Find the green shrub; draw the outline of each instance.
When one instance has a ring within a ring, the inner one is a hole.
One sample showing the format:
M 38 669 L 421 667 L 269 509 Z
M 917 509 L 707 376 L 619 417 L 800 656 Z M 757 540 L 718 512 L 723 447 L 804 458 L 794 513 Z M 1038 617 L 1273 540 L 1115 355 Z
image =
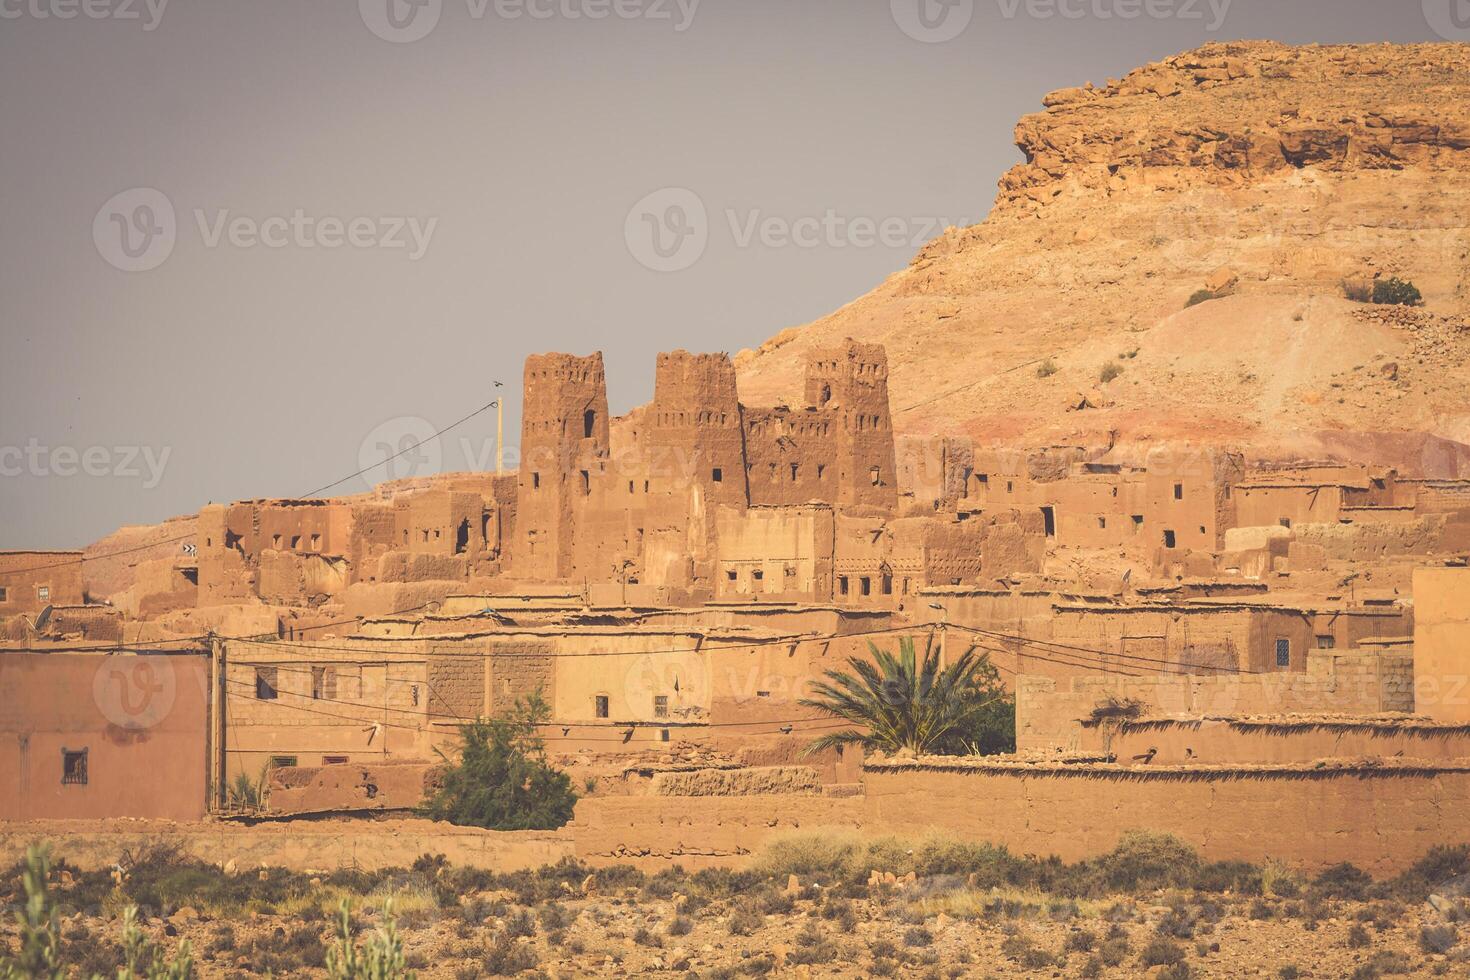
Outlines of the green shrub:
M 1420 949 L 1427 954 L 1446 954 L 1458 943 L 1458 935 L 1456 929 L 1448 925 L 1423 926 L 1420 933 L 1419 942 Z
M 1161 935 L 1153 938 L 1140 954 L 1140 962 L 1144 967 L 1161 966 L 1170 966 L 1183 961 L 1185 954 L 1183 949 L 1180 945 Z
M 1185 307 L 1187 309 L 1205 302 L 1219 298 L 1216 293 L 1208 289 L 1200 289 L 1193 293 L 1186 302 Z
M 1199 872 L 1201 861 L 1196 851 L 1177 837 L 1171 835 L 1140 831 L 1132 831 L 1124 834 L 1116 848 L 1092 862 L 1097 877 L 1109 892 L 1135 892 L 1141 889 L 1178 888 L 1189 887 Z
M 1300 970 L 1294 965 L 1288 964 L 1282 966 L 1278 971 L 1278 976 L 1279 980 L 1297 980 L 1300 976 Z
M 1333 866 L 1321 872 L 1313 882 L 1311 886 L 1313 893 L 1322 897 L 1340 900 L 1357 901 L 1364 899 L 1369 888 L 1373 883 L 1371 875 L 1351 864 L 1345 862 Z
M 1422 295 L 1414 284 L 1396 277 L 1375 281 L 1372 293 L 1372 303 L 1380 305 L 1395 305 L 1414 306 L 1422 303 Z
M 1346 941 L 1346 945 L 1350 948 L 1358 949 L 1365 948 L 1371 944 L 1371 937 L 1365 928 L 1360 924 L 1354 924 L 1350 929 Z
M 1120 376 L 1123 372 L 1123 368 L 1115 362 L 1109 362 L 1102 367 L 1099 377 L 1101 383 L 1108 383 Z
M 461 726 L 462 748 L 460 758 L 447 766 L 441 786 L 422 808 L 428 817 L 460 825 L 499 830 L 547 830 L 560 828 L 571 819 L 576 797 L 567 775 L 549 766 L 537 728 L 549 715 L 549 709 L 538 691 L 528 699 L 518 700 L 514 709 L 504 716 Z
M 344 900 L 339 906 L 337 922 L 337 944 L 326 952 L 325 959 L 328 980 L 413 980 L 415 974 L 407 969 L 401 939 L 398 934 L 391 901 L 385 903 L 382 923 L 360 948 L 354 941 L 350 903 Z
M 1392 883 L 1392 891 L 1399 897 L 1407 901 L 1420 902 L 1425 901 L 1436 886 L 1455 878 L 1470 875 L 1470 844 L 1451 846 L 1436 845 Z
M 1038 378 L 1044 379 L 1052 376 L 1058 373 L 1058 367 L 1051 358 L 1047 358 L 1038 366 L 1036 374 Z

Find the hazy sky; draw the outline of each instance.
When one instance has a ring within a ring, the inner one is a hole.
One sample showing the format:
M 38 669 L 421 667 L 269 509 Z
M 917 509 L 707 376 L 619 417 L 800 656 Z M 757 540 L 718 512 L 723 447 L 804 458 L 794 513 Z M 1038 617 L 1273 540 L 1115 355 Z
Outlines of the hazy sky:
M 837 308 L 905 265 L 925 237 L 985 216 L 999 175 L 1018 160 L 1011 129 L 1051 89 L 1105 79 L 1213 39 L 1268 38 L 1295 43 L 1439 40 L 1430 22 L 1453 35 L 1447 0 L 1309 0 L 233 0 L 0 0 L 0 548 L 78 547 L 125 523 L 150 523 L 213 501 L 302 494 L 396 451 L 418 429 L 443 427 L 494 398 L 493 381 L 506 382 L 508 442 L 518 437 L 521 364 L 528 352 L 604 350 L 615 413 L 650 398 L 655 353 L 676 348 L 733 352 Z M 368 474 L 374 482 L 414 466 L 461 469 L 493 464 L 493 410 L 447 436 L 442 445 Z M 366 489 L 360 477 L 334 492 Z

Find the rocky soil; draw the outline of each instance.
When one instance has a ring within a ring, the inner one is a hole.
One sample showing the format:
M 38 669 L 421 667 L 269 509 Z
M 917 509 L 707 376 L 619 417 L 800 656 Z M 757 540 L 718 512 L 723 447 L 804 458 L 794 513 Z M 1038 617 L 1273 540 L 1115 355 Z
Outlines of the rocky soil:
M 1160 893 L 1146 898 L 1074 903 L 1021 893 L 939 891 L 924 883 L 900 886 L 878 899 L 848 899 L 799 886 L 708 905 L 681 895 L 653 899 L 636 888 L 522 907 L 508 891 L 469 895 L 461 909 L 441 910 L 411 895 L 400 901 L 400 927 L 409 964 L 425 978 L 468 978 L 524 974 L 558 978 L 644 976 L 729 978 L 746 976 L 1061 977 L 1288 977 L 1470 976 L 1470 949 L 1457 941 L 1441 953 L 1420 941 L 1425 926 L 1442 926 L 1443 917 L 1431 907 L 1406 908 L 1397 903 L 1335 902 L 1314 919 L 1303 901 Z M 146 927 L 166 947 L 186 938 L 195 952 L 200 977 L 323 976 L 323 949 L 333 941 L 331 922 L 321 908 L 249 912 L 237 918 L 214 918 L 187 907 Z M 114 919 L 80 915 L 67 918 L 62 931 L 71 943 L 89 943 L 118 931 Z M 372 912 L 358 918 L 369 929 L 382 917 Z

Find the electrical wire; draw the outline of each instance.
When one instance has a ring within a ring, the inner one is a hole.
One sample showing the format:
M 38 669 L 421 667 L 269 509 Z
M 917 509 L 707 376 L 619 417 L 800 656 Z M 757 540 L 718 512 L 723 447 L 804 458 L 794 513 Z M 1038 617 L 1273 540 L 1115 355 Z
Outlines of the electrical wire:
M 17 575 L 115 558 L 167 545 L 185 541 L 198 537 L 196 532 L 98 555 L 83 555 L 74 559 L 16 569 L 8 569 L 2 573 L 7 576 Z M 299 499 L 309 498 L 336 487 L 421 447 L 426 443 L 434 441 L 468 421 L 482 414 L 496 405 L 496 401 L 491 401 L 448 426 L 435 432 L 424 440 L 416 442 L 395 454 L 333 482 L 301 495 Z

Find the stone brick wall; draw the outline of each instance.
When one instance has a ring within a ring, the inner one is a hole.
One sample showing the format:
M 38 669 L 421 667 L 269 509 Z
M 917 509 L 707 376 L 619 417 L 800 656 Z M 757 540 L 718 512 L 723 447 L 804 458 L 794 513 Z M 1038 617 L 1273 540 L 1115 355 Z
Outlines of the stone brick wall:
M 486 694 L 486 659 L 465 651 L 453 656 L 430 656 L 427 662 L 428 710 L 433 715 L 459 719 L 472 720 L 484 714 Z

